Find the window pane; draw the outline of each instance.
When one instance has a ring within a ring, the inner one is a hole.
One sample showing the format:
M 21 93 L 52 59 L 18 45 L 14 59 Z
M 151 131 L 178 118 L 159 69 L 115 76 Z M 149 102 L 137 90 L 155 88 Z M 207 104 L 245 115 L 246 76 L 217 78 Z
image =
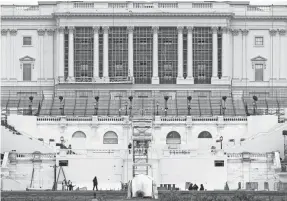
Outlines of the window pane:
M 23 64 L 23 81 L 31 81 L 31 64 Z
M 31 41 L 31 37 L 23 37 L 23 45 L 31 45 L 32 44 Z

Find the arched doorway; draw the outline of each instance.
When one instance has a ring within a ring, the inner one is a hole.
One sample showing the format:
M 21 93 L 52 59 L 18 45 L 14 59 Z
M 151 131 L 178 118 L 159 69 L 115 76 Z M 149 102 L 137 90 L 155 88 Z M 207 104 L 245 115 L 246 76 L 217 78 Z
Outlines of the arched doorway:
M 73 133 L 71 141 L 72 149 L 85 149 L 86 147 L 86 134 L 84 132 L 80 131 L 75 131 L 77 132 Z

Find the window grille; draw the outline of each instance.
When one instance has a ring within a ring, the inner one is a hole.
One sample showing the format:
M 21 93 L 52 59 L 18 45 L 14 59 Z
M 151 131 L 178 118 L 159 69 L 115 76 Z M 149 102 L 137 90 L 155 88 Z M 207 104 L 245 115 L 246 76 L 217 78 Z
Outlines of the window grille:
M 263 46 L 264 45 L 264 41 L 263 37 L 255 37 L 255 45 L 258 46 Z
M 86 134 L 85 133 L 81 131 L 79 131 L 75 132 L 72 136 L 72 138 L 86 138 Z
M 126 27 L 111 27 L 109 30 L 109 76 L 111 81 L 116 80 L 118 80 L 118 78 L 124 78 L 128 77 L 128 32 Z
M 224 160 L 215 160 L 214 162 L 214 166 L 217 167 L 224 167 Z
M 103 144 L 118 144 L 118 137 L 116 133 L 112 131 L 108 131 L 108 132 L 104 134 L 103 140 Z
M 32 45 L 32 37 L 28 36 L 24 36 L 23 39 L 23 44 L 24 46 L 28 46 Z
M 158 58 L 159 74 L 160 84 L 176 84 L 177 72 L 177 50 L 178 52 L 177 45 L 177 28 L 175 27 L 161 27 L 159 28 L 158 37 Z M 171 66 L 169 67 L 167 69 L 167 66 Z
M 152 28 L 150 27 L 135 27 L 134 29 L 133 46 L 134 51 L 133 55 L 134 61 L 134 79 L 136 84 L 151 84 L 152 72 L 152 65 L 153 39 L 153 35 Z
M 211 83 L 212 71 L 212 35 L 211 28 L 209 27 L 196 27 L 194 28 L 193 37 L 193 66 L 194 80 L 195 84 L 209 84 Z
M 93 31 L 91 27 L 77 27 L 75 28 L 74 41 L 74 71 L 75 77 L 77 82 L 92 82 L 93 72 Z
M 31 64 L 25 64 L 24 62 L 23 67 L 23 81 L 31 81 Z
M 166 139 L 166 144 L 181 144 L 181 137 L 179 133 L 175 131 L 172 131 L 168 133 Z
M 218 41 L 218 78 L 221 79 L 222 75 L 222 34 L 221 27 L 219 27 L 218 34 L 217 43 Z

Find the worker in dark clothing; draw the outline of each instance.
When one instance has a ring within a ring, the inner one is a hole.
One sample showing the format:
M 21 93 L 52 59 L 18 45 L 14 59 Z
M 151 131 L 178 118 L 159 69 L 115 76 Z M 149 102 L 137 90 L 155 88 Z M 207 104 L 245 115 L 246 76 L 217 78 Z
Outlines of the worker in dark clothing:
M 95 188 L 96 187 L 97 192 L 98 190 L 98 183 L 96 175 L 93 180 L 93 191 Z
M 190 192 L 193 188 L 193 184 L 191 182 L 188 189 Z
M 202 183 L 200 186 L 200 191 L 204 191 L 204 187 Z
M 192 189 L 196 191 L 198 190 L 198 187 L 195 183 Z

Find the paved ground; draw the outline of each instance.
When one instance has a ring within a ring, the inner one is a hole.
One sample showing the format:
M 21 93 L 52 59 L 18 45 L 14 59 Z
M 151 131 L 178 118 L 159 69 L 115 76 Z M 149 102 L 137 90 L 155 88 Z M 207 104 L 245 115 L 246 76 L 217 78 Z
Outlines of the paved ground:
M 236 191 L 203 191 L 201 192 L 179 191 L 175 193 L 180 196 L 184 201 L 198 201 L 196 200 L 205 201 L 214 201 L 212 200 L 221 201 L 238 201 L 287 201 L 287 192 L 261 191 L 244 191 L 240 192 Z M 90 201 L 94 200 L 94 193 L 96 192 L 90 191 L 32 191 L 9 191 L 1 193 L 1 201 Z M 97 191 L 96 194 L 98 201 L 116 201 L 127 200 L 126 197 L 127 193 L 124 191 Z M 254 198 L 252 199 L 245 199 L 241 197 L 240 199 L 234 199 L 234 196 L 238 194 L 244 194 Z M 165 198 L 171 191 L 159 191 L 159 198 Z M 130 199 L 130 201 L 138 200 L 140 199 Z M 152 199 L 144 199 L 144 201 L 149 201 Z M 220 197 L 220 199 L 217 198 Z

